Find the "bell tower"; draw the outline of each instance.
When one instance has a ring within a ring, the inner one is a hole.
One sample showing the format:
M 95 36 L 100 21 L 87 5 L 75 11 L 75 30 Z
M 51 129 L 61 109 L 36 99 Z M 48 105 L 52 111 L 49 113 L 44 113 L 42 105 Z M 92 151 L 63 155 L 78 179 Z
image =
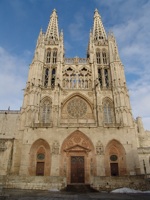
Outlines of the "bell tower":
M 56 10 L 54 9 L 50 17 L 50 20 L 45 34 L 41 29 L 38 37 L 34 55 L 31 65 L 30 65 L 28 78 L 26 86 L 24 93 L 24 99 L 21 114 L 22 118 L 22 128 L 25 126 L 40 126 L 41 123 L 47 124 L 47 126 L 50 126 L 52 119 L 55 115 L 54 110 L 57 110 L 58 104 L 58 87 L 61 77 L 63 58 L 64 60 L 64 51 L 63 34 L 62 30 L 59 34 L 58 22 L 58 18 Z M 52 98 L 56 99 L 54 102 Z M 53 109 L 52 106 L 52 101 L 53 102 Z
M 94 79 L 93 88 L 95 88 L 97 101 L 97 105 L 99 124 L 101 126 L 105 125 L 120 126 L 133 126 L 133 121 L 128 91 L 126 85 L 124 70 L 123 66 L 119 57 L 117 45 L 114 35 L 110 32 L 107 37 L 107 35 L 103 25 L 101 17 L 97 9 L 96 9 L 94 13 L 94 17 L 93 28 L 90 32 L 90 36 L 87 55 L 88 58 L 93 70 L 93 75 Z

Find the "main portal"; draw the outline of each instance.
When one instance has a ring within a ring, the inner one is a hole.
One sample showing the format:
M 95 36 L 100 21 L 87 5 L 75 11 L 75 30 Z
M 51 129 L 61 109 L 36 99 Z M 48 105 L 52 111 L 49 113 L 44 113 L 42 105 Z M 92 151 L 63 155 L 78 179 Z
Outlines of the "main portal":
M 71 183 L 84 183 L 85 179 L 84 181 L 84 156 L 71 156 Z

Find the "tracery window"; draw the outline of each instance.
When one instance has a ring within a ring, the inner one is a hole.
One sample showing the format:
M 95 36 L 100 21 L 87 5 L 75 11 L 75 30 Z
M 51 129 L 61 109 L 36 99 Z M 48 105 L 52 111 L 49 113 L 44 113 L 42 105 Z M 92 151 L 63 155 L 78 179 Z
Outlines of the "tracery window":
M 49 69 L 47 68 L 45 69 L 44 80 L 44 87 L 48 87 L 49 73 Z
M 97 50 L 96 55 L 97 64 L 101 64 L 101 55 L 99 50 L 98 52 Z
M 103 108 L 104 122 L 106 124 L 108 124 L 113 123 L 114 119 L 114 113 L 113 106 L 112 102 L 111 102 L 108 100 L 107 99 L 104 103 Z
M 103 60 L 103 64 L 108 64 L 107 59 L 107 55 L 106 51 L 103 50 L 102 55 Z
M 80 118 L 84 116 L 86 114 L 87 110 L 87 105 L 86 103 L 82 98 L 78 97 L 74 97 L 73 99 L 69 101 L 67 107 L 67 111 L 70 116 L 70 117 L 75 118 Z
M 55 85 L 55 81 L 56 71 L 55 69 L 52 69 L 51 78 L 51 86 L 53 89 Z
M 109 88 L 109 78 L 108 69 L 104 69 L 105 82 L 107 88 L 108 86 Z
M 50 63 L 51 59 L 51 51 L 49 50 L 48 49 L 46 59 L 46 63 Z
M 84 67 L 80 70 L 74 71 L 76 70 L 73 70 L 70 66 L 63 74 L 63 88 L 70 89 L 87 89 L 92 87 L 92 80 L 91 71 Z
M 50 100 L 46 99 L 41 105 L 41 111 L 40 116 L 41 114 L 40 119 L 42 123 L 50 123 L 50 119 L 51 115 L 50 117 L 51 113 L 51 104 Z
M 53 63 L 55 64 L 57 61 L 57 50 L 54 50 L 53 53 Z
M 98 79 L 101 87 L 102 85 L 102 69 L 99 68 L 98 71 Z

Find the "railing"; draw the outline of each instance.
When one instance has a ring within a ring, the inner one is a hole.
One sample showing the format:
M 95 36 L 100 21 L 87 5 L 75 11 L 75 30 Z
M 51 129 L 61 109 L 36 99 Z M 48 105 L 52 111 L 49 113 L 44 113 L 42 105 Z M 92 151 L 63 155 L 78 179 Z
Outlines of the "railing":
M 14 114 L 12 113 L 18 114 L 22 112 L 19 110 L 0 110 L 0 114 Z
M 33 123 L 33 126 L 31 127 L 36 128 L 41 128 L 52 127 L 52 122 L 50 123 Z
M 75 65 L 80 64 L 88 64 L 89 63 L 89 59 L 85 58 L 80 58 L 76 57 L 74 58 L 65 58 L 65 64 L 77 64 Z
M 104 127 L 109 127 L 107 128 L 111 127 L 109 128 L 114 127 L 116 128 L 117 126 L 118 128 L 123 127 L 123 124 L 121 123 L 104 123 Z

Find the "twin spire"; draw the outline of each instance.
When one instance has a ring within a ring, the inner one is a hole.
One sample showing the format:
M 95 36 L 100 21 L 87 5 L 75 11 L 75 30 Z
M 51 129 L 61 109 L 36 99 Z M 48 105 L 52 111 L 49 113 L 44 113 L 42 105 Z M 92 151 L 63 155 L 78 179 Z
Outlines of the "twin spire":
M 56 9 L 54 9 L 51 16 L 50 15 L 50 19 L 46 33 L 46 37 L 52 40 L 58 41 L 59 40 L 59 36 L 58 23 L 58 17 L 56 11 Z
M 94 16 L 93 32 L 93 36 L 95 41 L 99 41 L 103 39 L 106 39 L 107 37 L 104 27 L 102 22 L 101 17 L 97 9 L 95 9 Z
M 95 9 L 94 16 L 93 31 L 92 30 L 94 41 L 99 41 L 103 39 L 106 39 L 107 37 L 104 27 L 102 22 L 101 17 L 97 9 Z M 57 14 L 56 9 L 54 9 L 51 16 L 50 15 L 50 19 L 46 33 L 46 37 L 52 40 L 58 41 L 59 39 L 59 35 L 58 22 L 58 18 Z

